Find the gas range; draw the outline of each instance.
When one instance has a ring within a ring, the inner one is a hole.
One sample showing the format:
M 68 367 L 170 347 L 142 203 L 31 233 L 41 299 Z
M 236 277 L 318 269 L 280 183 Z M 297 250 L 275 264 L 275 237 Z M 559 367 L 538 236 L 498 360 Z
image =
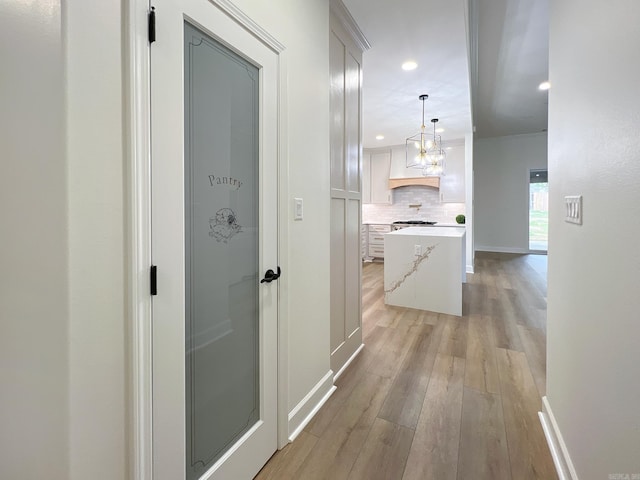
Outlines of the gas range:
M 413 226 L 427 226 L 434 225 L 438 222 L 433 221 L 413 220 L 409 220 L 405 221 L 397 221 L 393 222 L 392 226 L 392 230 L 397 230 Z

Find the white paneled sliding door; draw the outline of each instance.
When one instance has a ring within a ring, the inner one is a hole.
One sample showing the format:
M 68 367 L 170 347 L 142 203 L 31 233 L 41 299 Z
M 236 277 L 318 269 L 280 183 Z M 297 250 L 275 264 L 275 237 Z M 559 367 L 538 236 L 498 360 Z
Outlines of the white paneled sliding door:
M 343 26 L 346 20 L 339 10 L 332 8 L 330 42 L 330 66 L 331 170 L 331 288 L 331 367 L 334 372 L 340 372 L 362 345 L 361 312 L 361 266 L 360 247 L 362 164 L 361 125 L 361 85 L 362 71 L 361 67 L 362 51 Z

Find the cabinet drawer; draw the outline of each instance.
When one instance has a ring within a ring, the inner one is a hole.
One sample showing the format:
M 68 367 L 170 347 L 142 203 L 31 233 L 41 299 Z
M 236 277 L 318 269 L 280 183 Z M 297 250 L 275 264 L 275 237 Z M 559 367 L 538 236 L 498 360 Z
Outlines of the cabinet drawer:
M 384 258 L 384 248 L 383 246 L 379 246 L 369 245 L 369 256 L 372 257 Z
M 371 232 L 369 235 L 369 243 L 372 244 L 376 244 L 383 245 L 384 243 L 384 236 L 380 234 Z
M 388 225 L 380 225 L 382 224 L 374 225 L 370 224 L 369 226 L 368 224 L 369 230 L 369 232 L 373 232 L 386 233 L 390 232 L 390 226 Z

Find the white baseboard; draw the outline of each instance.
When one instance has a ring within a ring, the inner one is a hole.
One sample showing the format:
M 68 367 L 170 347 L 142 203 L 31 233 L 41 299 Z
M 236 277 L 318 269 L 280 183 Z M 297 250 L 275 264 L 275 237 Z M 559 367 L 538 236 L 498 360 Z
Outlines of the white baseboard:
M 466 273 L 473 274 L 474 272 L 474 266 L 472 265 L 466 265 Z
M 576 472 L 569 455 L 567 448 L 557 424 L 546 396 L 542 397 L 542 412 L 539 412 L 539 416 L 546 439 L 552 456 L 559 480 L 579 480 Z
M 506 253 L 525 254 L 529 253 L 528 249 L 511 247 L 503 247 L 481 246 L 476 246 L 475 249 L 476 252 L 480 251 L 485 252 L 502 253 Z
M 292 442 L 299 434 L 328 399 L 334 392 L 336 388 L 333 384 L 333 371 L 329 370 L 325 375 L 311 390 L 291 411 L 288 416 L 288 421 L 289 441 Z
M 334 375 L 333 380 L 334 382 L 343 374 L 346 369 L 359 354 L 362 350 L 364 347 L 364 343 L 361 343 L 361 344 L 352 355 L 344 364 L 336 374 Z

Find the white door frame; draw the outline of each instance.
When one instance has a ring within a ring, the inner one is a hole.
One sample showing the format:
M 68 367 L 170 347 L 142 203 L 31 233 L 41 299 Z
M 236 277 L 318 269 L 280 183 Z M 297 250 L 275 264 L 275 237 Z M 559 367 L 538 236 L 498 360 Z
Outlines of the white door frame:
M 126 268 L 128 350 L 128 433 L 129 475 L 133 480 L 153 480 L 152 409 L 152 350 L 151 303 L 149 275 L 151 263 L 150 77 L 150 46 L 148 42 L 148 11 L 154 0 L 128 0 L 123 14 L 126 18 L 125 35 L 126 57 L 123 62 L 124 78 L 126 157 L 128 161 L 125 207 L 127 211 Z M 278 55 L 279 96 L 278 101 L 278 189 L 278 259 L 284 275 L 279 279 L 278 348 L 278 449 L 288 444 L 288 274 L 289 269 L 288 244 L 289 201 L 288 197 L 287 102 L 287 63 L 285 47 L 228 0 L 209 0 Z

